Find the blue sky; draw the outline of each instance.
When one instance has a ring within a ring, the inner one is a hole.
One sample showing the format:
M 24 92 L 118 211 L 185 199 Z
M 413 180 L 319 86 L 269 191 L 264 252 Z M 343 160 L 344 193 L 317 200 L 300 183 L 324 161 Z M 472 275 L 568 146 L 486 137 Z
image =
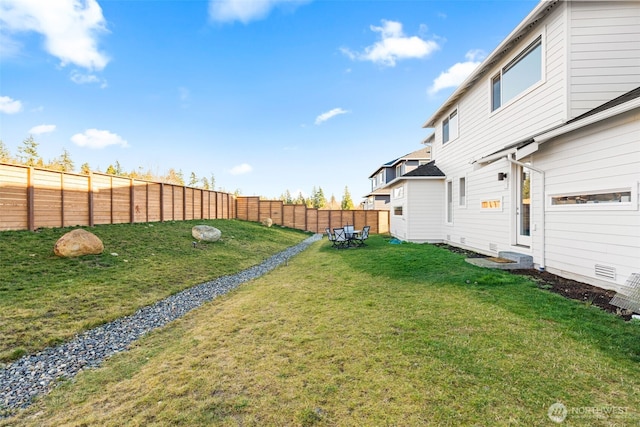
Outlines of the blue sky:
M 276 198 L 286 190 L 309 194 L 315 185 L 340 200 L 346 185 L 356 203 L 370 190 L 368 176 L 383 163 L 423 147 L 420 143 L 431 131 L 420 126 L 485 56 L 493 50 L 538 3 L 524 0 L 482 1 L 332 1 L 225 0 L 219 1 L 85 0 L 0 0 L 0 138 L 15 156 L 18 146 L 31 134 L 40 145 L 39 152 L 46 162 L 68 150 L 77 167 L 86 162 L 99 171 L 118 161 L 126 172 L 140 168 L 164 175 L 171 168 L 182 171 L 187 181 L 191 171 L 199 177 L 215 177 L 217 189 Z

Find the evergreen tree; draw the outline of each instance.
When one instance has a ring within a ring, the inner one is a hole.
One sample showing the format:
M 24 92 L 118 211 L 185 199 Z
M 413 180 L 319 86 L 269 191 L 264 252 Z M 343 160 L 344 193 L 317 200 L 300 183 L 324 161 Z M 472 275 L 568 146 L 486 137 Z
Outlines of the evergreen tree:
M 199 181 L 198 177 L 197 176 L 194 172 L 191 172 L 188 186 L 191 187 L 195 187 L 198 185 Z
M 74 163 L 71 157 L 69 152 L 64 148 L 62 155 L 52 161 L 48 166 L 51 169 L 58 170 L 64 172 L 74 172 Z
M 205 177 L 204 176 L 201 180 L 202 188 L 206 190 L 210 190 L 210 185 L 208 179 Z
M 7 163 L 12 161 L 11 155 L 9 150 L 3 142 L 4 141 L 0 140 L 0 162 L 5 162 Z
M 106 172 L 106 174 L 113 175 L 117 175 L 117 171 L 115 167 L 111 164 L 107 167 Z
M 20 147 L 18 147 L 18 158 L 21 163 L 27 166 L 43 166 L 43 160 L 39 155 L 37 149 L 39 145 L 33 138 L 31 135 L 26 139 L 25 139 Z
M 351 210 L 355 207 L 354 206 L 352 199 L 347 186 L 345 186 L 345 188 L 343 196 L 341 203 L 341 209 L 344 210 Z
M 293 200 L 290 191 L 287 189 L 284 194 L 280 196 L 280 200 L 282 200 L 284 204 L 293 204 Z
M 118 160 L 116 160 L 114 168 L 115 170 L 115 175 L 119 176 L 123 176 L 126 175 L 123 170 Z
M 316 191 L 314 186 L 314 190 L 312 198 L 313 198 L 313 203 L 312 207 L 319 209 L 321 209 L 325 207 L 327 203 L 327 201 L 324 195 L 322 188 L 320 186 Z
M 332 194 L 330 199 L 329 206 L 330 204 L 329 209 L 337 209 L 339 206 L 334 194 Z
M 299 191 L 298 195 L 294 201 L 293 199 L 293 203 L 296 204 L 306 204 L 306 201 L 301 191 L 300 193 Z
M 89 163 L 86 162 L 82 164 L 80 168 L 80 173 L 84 175 L 88 175 L 91 173 L 91 169 Z
M 210 184 L 210 188 L 215 191 L 215 186 L 216 182 L 214 174 L 212 172 L 211 177 Z

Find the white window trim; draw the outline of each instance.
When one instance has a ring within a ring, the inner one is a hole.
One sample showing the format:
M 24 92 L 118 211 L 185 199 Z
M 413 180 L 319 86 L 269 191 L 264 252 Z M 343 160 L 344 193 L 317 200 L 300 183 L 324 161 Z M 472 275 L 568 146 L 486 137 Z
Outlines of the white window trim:
M 454 214 L 455 200 L 453 196 L 453 179 L 449 179 L 445 181 L 444 203 L 445 207 L 444 214 L 444 221 L 446 225 L 454 225 Z M 448 199 L 451 195 L 451 205 L 449 205 L 449 201 Z M 451 221 L 447 218 L 451 215 Z M 450 210 L 450 215 L 448 214 Z
M 535 34 L 526 41 L 525 47 L 517 51 L 517 52 L 501 63 L 501 65 L 496 72 L 490 74 L 487 80 L 489 104 L 488 102 L 489 117 L 499 113 L 520 100 L 546 83 L 546 25 L 541 32 Z M 540 81 L 534 84 L 519 94 L 496 109 L 492 111 L 492 94 L 493 90 L 492 85 L 495 76 L 502 73 L 503 68 L 512 61 L 538 39 L 540 38 L 542 52 L 541 53 L 541 77 Z
M 467 174 L 463 176 L 458 178 L 458 207 L 463 209 L 467 209 L 468 195 L 468 182 Z M 465 196 L 464 203 L 460 203 L 461 192 L 460 190 L 461 186 L 460 185 L 460 180 L 464 178 L 464 182 Z
M 459 138 L 460 134 L 460 114 L 459 109 L 457 104 L 454 108 L 450 109 L 446 117 L 442 119 L 441 124 L 440 133 L 442 147 L 448 145 Z M 456 130 L 454 138 L 451 135 L 451 125 L 449 132 L 449 139 L 445 142 L 443 136 L 443 132 L 444 122 L 448 119 L 450 124 L 451 115 L 455 112 L 457 117 L 455 124 L 456 124 L 455 128 Z
M 580 191 L 555 192 L 546 196 L 546 209 L 549 211 L 620 211 L 638 210 L 638 181 L 629 185 L 615 186 L 603 188 L 588 188 Z M 573 196 L 585 194 L 597 194 L 621 192 L 629 192 L 630 190 L 631 196 L 629 202 L 609 203 L 596 203 L 572 204 L 552 205 L 552 197 Z

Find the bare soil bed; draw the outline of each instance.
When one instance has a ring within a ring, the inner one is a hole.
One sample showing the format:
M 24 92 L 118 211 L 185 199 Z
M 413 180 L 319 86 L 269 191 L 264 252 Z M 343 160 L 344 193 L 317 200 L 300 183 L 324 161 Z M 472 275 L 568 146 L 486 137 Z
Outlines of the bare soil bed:
M 606 311 L 617 315 L 627 320 L 631 320 L 631 313 L 623 312 L 619 308 L 609 303 L 614 296 L 616 292 L 611 290 L 607 290 L 577 281 L 564 278 L 548 272 L 534 269 L 521 269 L 519 270 L 508 270 L 513 274 L 525 275 L 530 277 L 537 283 L 540 288 L 559 294 L 567 298 L 580 301 L 594 305 Z M 445 244 L 438 244 L 436 245 L 456 253 L 462 254 L 469 258 L 485 258 L 486 256 L 481 254 Z

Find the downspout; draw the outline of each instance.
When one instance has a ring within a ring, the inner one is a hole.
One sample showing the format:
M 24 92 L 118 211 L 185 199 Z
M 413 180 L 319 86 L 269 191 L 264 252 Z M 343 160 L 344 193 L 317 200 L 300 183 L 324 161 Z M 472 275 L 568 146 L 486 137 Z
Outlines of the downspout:
M 519 166 L 525 168 L 535 171 L 541 175 L 542 197 L 542 216 L 540 221 L 542 230 L 541 241 L 541 256 L 540 269 L 545 271 L 546 261 L 545 238 L 546 233 L 545 220 L 546 214 L 546 210 L 545 203 L 546 205 L 545 188 L 545 173 L 544 171 L 518 161 L 513 158 L 513 154 L 511 154 L 506 156 L 506 159 L 511 163 Z

